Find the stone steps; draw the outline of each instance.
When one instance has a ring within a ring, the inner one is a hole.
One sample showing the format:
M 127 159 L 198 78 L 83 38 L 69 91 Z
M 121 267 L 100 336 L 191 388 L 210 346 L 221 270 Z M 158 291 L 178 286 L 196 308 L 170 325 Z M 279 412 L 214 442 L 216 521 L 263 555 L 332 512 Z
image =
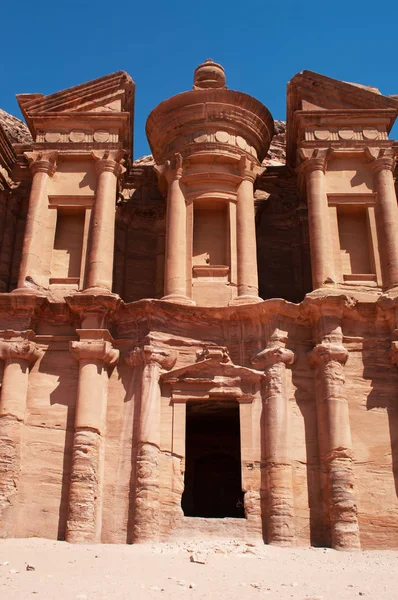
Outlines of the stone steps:
M 247 524 L 247 520 L 243 518 L 212 518 L 190 517 L 183 517 L 180 526 L 174 530 L 169 538 L 169 541 L 194 540 L 218 539 L 244 541 L 253 540 L 253 531 L 248 530 Z

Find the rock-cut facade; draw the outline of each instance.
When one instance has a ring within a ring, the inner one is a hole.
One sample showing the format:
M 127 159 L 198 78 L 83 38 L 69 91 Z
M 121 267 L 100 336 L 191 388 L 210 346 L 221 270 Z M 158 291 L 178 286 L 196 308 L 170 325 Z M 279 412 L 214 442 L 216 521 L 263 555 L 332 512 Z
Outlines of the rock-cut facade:
M 16 96 L 26 124 L 0 111 L 0 537 L 39 537 L 89 543 L 135 543 L 218 537 L 290 546 L 311 545 L 343 549 L 398 548 L 398 222 L 396 171 L 398 144 L 388 137 L 398 113 L 398 96 L 383 96 L 377 89 L 335 80 L 306 70 L 287 83 L 287 122 L 275 121 L 263 103 L 242 92 L 228 89 L 223 67 L 209 59 L 195 69 L 193 88 L 161 102 L 148 116 L 146 130 L 152 155 L 133 161 L 134 81 L 122 71 L 50 95 L 22 94 Z

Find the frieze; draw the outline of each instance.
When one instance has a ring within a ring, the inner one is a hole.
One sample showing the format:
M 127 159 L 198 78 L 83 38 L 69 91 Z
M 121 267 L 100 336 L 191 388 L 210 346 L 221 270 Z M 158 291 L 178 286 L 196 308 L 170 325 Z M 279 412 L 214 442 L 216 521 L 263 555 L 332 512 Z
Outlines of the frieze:
M 366 140 L 370 141 L 377 140 L 388 140 L 388 135 L 385 129 L 372 128 L 368 127 L 364 128 L 346 127 L 334 128 L 314 128 L 305 130 L 303 136 L 305 141 L 350 141 L 348 140 L 357 141 L 362 141 Z
M 97 130 L 95 131 L 73 130 L 68 132 L 46 131 L 38 131 L 36 138 L 36 143 L 94 143 L 92 142 L 101 143 L 117 143 L 119 140 L 119 136 L 118 132 L 114 131 Z
M 226 145 L 234 147 L 244 151 L 257 158 L 257 150 L 243 137 L 229 132 L 225 130 L 217 129 L 206 131 L 202 130 L 191 132 L 182 136 L 175 138 L 171 143 L 167 145 L 167 152 L 171 152 L 176 149 L 180 150 L 186 146 L 198 144 L 205 144 L 209 143 Z

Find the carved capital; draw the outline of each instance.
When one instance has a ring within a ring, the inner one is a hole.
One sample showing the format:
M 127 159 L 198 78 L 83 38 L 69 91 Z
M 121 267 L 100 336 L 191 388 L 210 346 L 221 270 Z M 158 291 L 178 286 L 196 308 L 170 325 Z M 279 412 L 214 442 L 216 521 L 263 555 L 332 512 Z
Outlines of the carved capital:
M 293 364 L 295 357 L 293 351 L 286 348 L 281 344 L 273 347 L 267 348 L 262 351 L 252 358 L 252 364 L 257 367 L 265 370 L 270 367 L 278 363 L 283 363 L 287 366 Z
M 321 171 L 325 174 L 327 162 L 331 154 L 331 149 L 317 149 L 313 150 L 305 149 L 300 149 L 298 153 L 300 161 L 301 161 L 299 165 L 296 170 L 298 172 L 306 175 L 307 174 L 317 170 Z
M 386 149 L 370 148 L 365 148 L 365 153 L 369 160 L 368 166 L 376 173 L 383 171 L 389 171 L 394 172 L 396 164 L 396 159 L 394 153 L 392 149 Z
M 56 162 L 58 153 L 53 151 L 51 152 L 27 152 L 23 154 L 28 160 L 30 169 L 33 175 L 40 172 L 46 174 L 51 177 L 55 174 L 56 170 Z
M 82 341 L 73 341 L 69 343 L 69 349 L 77 360 L 101 361 L 107 366 L 114 366 L 117 362 L 119 358 L 119 350 L 114 349 L 111 342 L 100 340 L 86 340 Z
M 254 161 L 249 159 L 247 156 L 241 156 L 239 162 L 239 173 L 244 181 L 249 181 L 254 182 L 257 176 L 264 171 L 264 168 L 256 165 Z
M 26 340 L 20 341 L 0 341 L 0 358 L 4 360 L 25 360 L 29 365 L 33 365 L 40 356 L 40 352 L 35 344 Z
M 177 352 L 172 350 L 168 350 L 149 345 L 146 345 L 141 348 L 135 348 L 126 356 L 125 361 L 131 366 L 136 366 L 140 364 L 158 364 L 161 369 L 167 370 L 165 371 L 172 369 L 177 359 Z
M 109 172 L 113 173 L 117 178 L 125 171 L 125 167 L 121 163 L 125 153 L 123 149 L 118 151 L 108 151 L 100 153 L 96 152 L 92 152 L 91 154 L 95 161 L 95 165 L 98 176 L 99 175 L 104 172 Z
M 173 181 L 181 179 L 183 175 L 183 158 L 180 153 L 176 153 L 172 160 L 166 160 L 164 165 L 155 167 L 155 171 L 157 172 L 158 176 L 163 175 L 168 183 L 169 184 Z
M 345 365 L 349 355 L 348 351 L 340 344 L 326 344 L 322 343 L 315 346 L 309 354 L 310 365 L 314 367 L 320 364 L 324 364 L 333 361 L 338 362 L 342 365 Z

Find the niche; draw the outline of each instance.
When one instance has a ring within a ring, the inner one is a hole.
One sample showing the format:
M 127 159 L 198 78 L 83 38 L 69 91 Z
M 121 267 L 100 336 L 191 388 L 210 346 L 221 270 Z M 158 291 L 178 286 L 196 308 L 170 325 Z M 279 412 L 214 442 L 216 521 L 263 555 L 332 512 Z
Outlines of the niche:
M 56 228 L 51 260 L 51 274 L 50 283 L 71 283 L 80 284 L 81 271 L 85 217 L 85 211 L 80 209 L 72 208 L 58 208 Z
M 219 202 L 202 202 L 194 207 L 193 232 L 193 266 L 220 265 L 228 266 L 229 260 L 229 246 L 228 217 L 227 204 Z
M 351 206 L 337 206 L 337 214 L 340 248 L 341 265 L 344 280 L 347 281 L 357 280 L 359 274 L 361 280 L 376 281 L 374 257 L 373 248 L 367 211 L 367 207 L 363 206 Z

